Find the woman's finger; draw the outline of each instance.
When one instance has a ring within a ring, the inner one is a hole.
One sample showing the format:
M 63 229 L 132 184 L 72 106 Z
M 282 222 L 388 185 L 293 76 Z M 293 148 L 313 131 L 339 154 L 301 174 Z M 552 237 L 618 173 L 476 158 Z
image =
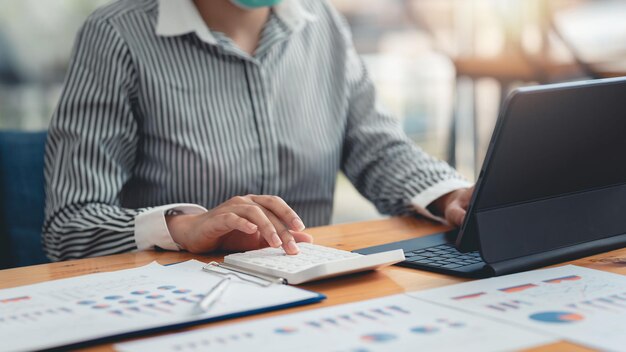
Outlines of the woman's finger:
M 282 222 L 279 218 L 270 211 L 260 206 L 261 209 L 273 225 L 277 232 L 282 242 L 282 246 L 287 254 L 294 255 L 299 253 L 299 249 L 294 238 L 292 234 L 289 230 Z
M 247 234 L 253 234 L 257 232 L 258 226 L 251 222 L 245 218 L 238 215 L 233 212 L 228 212 L 219 214 L 209 219 L 208 223 L 210 228 L 207 234 L 212 237 L 219 237 L 232 231 L 237 230 Z
M 258 205 L 246 204 L 238 204 L 225 208 L 248 220 L 258 226 L 258 230 L 263 238 L 265 239 L 270 246 L 276 248 L 282 245 L 281 237 L 279 237 L 277 230 L 264 211 Z
M 454 201 L 448 207 L 445 212 L 445 218 L 451 225 L 459 227 L 463 222 L 466 212 L 459 204 L 458 202 Z
M 313 236 L 312 236 L 309 234 L 302 232 L 295 231 L 291 231 L 291 233 L 293 237 L 296 242 L 300 242 L 313 243 Z
M 254 250 L 262 248 L 269 246 L 268 245 L 265 239 L 261 237 L 260 233 L 258 232 L 252 235 L 245 234 L 238 231 L 234 231 L 224 236 L 223 236 L 220 248 L 226 251 L 238 251 L 236 252 Z
M 305 226 L 301 219 L 293 209 L 281 198 L 277 196 L 261 195 L 252 195 L 248 197 L 256 203 L 257 203 L 273 213 L 280 221 L 288 226 L 292 231 L 300 231 L 304 230 Z

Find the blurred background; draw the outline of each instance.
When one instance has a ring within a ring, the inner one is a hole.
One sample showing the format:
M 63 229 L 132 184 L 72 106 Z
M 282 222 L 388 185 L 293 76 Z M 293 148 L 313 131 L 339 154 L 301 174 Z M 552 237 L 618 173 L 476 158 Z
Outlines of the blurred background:
M 482 160 L 501 103 L 511 89 L 519 86 L 626 75 L 626 0 L 330 0 L 346 17 L 352 28 L 355 43 L 376 84 L 381 103 L 398 118 L 408 135 L 425 150 L 455 165 L 469 180 L 473 180 Z M 83 21 L 94 9 L 108 2 L 100 0 L 0 0 L 0 129 L 41 130 L 46 128 L 60 93 L 75 34 Z M 339 176 L 333 223 L 363 220 L 381 217 L 374 208 L 358 194 L 344 178 Z

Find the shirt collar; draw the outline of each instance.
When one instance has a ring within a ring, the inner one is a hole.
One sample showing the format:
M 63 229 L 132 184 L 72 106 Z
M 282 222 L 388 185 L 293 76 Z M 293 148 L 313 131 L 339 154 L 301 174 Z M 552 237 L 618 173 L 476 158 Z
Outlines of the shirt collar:
M 156 28 L 156 34 L 160 36 L 178 36 L 189 33 L 195 32 L 198 37 L 205 42 L 211 44 L 217 44 L 217 39 L 208 27 L 207 27 L 192 0 L 159 0 L 159 6 L 157 23 Z M 305 9 L 304 9 L 299 0 L 284 0 L 273 8 L 273 9 L 278 18 L 292 31 L 298 31 L 305 25 L 307 21 L 313 21 L 317 18 Z

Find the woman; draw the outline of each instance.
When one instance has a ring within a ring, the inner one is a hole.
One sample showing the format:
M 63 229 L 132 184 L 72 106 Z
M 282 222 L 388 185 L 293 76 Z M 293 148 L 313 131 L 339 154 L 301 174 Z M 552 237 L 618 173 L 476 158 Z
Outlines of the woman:
M 268 245 L 283 248 L 288 255 L 299 252 L 296 242 L 312 240 L 303 227 L 329 224 L 336 176 L 340 169 L 382 213 L 397 215 L 417 212 L 430 217 L 442 216 L 456 226 L 462 221 L 471 192 L 470 185 L 445 163 L 428 156 L 407 139 L 394 119 L 377 109 L 374 87 L 353 47 L 348 28 L 336 11 L 325 1 L 275 0 L 121 0 L 92 13 L 78 34 L 64 90 L 50 126 L 46 158 L 47 199 L 44 242 L 49 258 L 59 260 L 155 248 L 201 253 L 216 250 L 248 250 Z

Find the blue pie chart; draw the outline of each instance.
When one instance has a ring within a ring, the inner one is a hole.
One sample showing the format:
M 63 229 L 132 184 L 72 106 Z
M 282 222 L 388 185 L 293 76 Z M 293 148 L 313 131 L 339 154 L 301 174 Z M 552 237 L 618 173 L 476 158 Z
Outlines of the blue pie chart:
M 530 315 L 529 318 L 533 320 L 546 323 L 559 324 L 568 324 L 578 322 L 584 320 L 584 316 L 580 314 L 564 311 L 548 311 L 546 312 L 540 312 Z
M 436 327 L 430 326 L 416 326 L 418 327 L 411 328 L 410 331 L 417 334 L 430 334 L 436 332 L 440 330 Z
M 363 341 L 371 343 L 382 343 L 391 341 L 395 339 L 396 339 L 396 335 L 391 334 L 387 333 L 374 333 L 370 334 L 364 335 L 361 338 Z
M 275 333 L 283 335 L 287 335 L 292 334 L 298 331 L 296 328 L 288 327 L 282 327 L 274 330 Z

